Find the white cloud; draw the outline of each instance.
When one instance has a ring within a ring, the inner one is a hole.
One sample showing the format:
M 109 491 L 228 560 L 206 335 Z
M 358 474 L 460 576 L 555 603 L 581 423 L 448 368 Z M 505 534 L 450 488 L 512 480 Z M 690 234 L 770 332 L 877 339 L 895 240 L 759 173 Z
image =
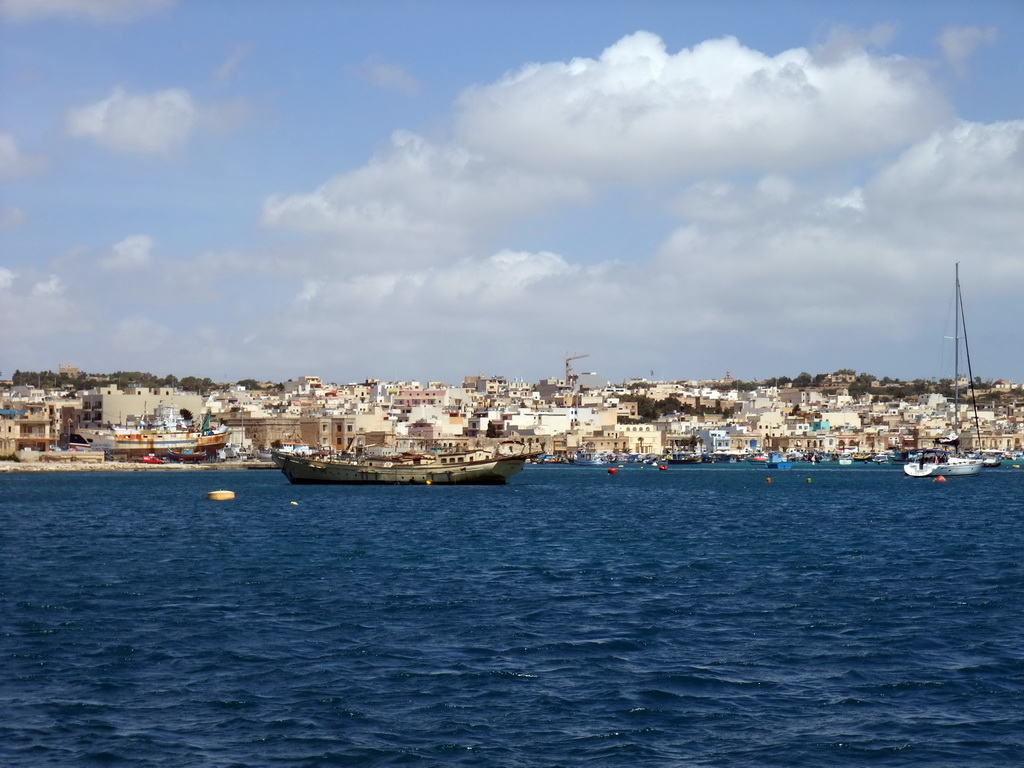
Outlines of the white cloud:
M 532 166 L 598 179 L 641 180 L 737 169 L 779 172 L 842 161 L 898 147 L 931 131 L 949 116 L 950 106 L 929 80 L 924 67 L 898 57 L 880 57 L 858 49 L 839 56 L 833 48 L 819 59 L 805 49 L 793 49 L 771 57 L 743 46 L 732 37 L 710 40 L 675 54 L 668 53 L 660 37 L 642 31 L 624 38 L 595 58 L 530 65 L 492 85 L 466 90 L 461 99 L 459 139 L 467 147 Z
M 142 154 L 169 154 L 184 144 L 198 127 L 202 126 L 224 132 L 233 131 L 248 120 L 251 110 L 247 100 L 238 99 L 217 104 L 200 105 L 186 89 L 176 88 L 148 93 L 132 94 L 117 86 L 106 99 L 69 109 L 65 116 L 65 129 L 72 137 L 89 139 L 109 149 L 124 152 Z
M 34 175 L 42 170 L 44 163 L 41 158 L 27 156 L 21 152 L 14 136 L 6 133 L 0 133 L 0 180 L 6 180 Z
M 334 363 L 350 366 L 360 355 L 367 366 L 380 355 L 430 368 L 440 339 L 458 339 L 456 357 L 487 363 L 497 346 L 513 372 L 541 354 L 557 358 L 564 348 L 611 349 L 616 365 L 654 367 L 691 350 L 705 360 L 779 353 L 772 375 L 802 362 L 808 348 L 842 350 L 844 366 L 864 350 L 878 358 L 864 324 L 885 323 L 888 345 L 904 343 L 915 328 L 910 318 L 936 308 L 930 302 L 958 259 L 1010 286 L 1023 269 L 996 247 L 990 260 L 964 252 L 969 242 L 1020 242 L 1021 126 L 948 125 L 948 106 L 916 62 L 866 53 L 863 46 L 885 44 L 893 30 L 880 28 L 868 36 L 837 36 L 819 51 L 794 50 L 769 58 L 725 38 L 670 56 L 654 35 L 626 37 L 596 60 L 529 66 L 502 81 L 464 94 L 458 144 L 440 146 L 408 133 L 395 133 L 390 148 L 360 169 L 335 177 L 311 193 L 266 200 L 263 222 L 324 235 L 342 259 L 298 260 L 293 264 L 295 313 L 282 306 L 278 315 L 299 318 L 287 338 L 311 339 L 289 347 L 280 328 L 262 328 L 260 344 L 314 360 L 322 326 L 344 329 L 373 317 L 374 350 L 338 349 Z M 538 220 L 555 203 L 601 203 L 602 191 L 647 182 L 643 203 L 681 220 L 653 255 L 640 253 L 628 263 L 583 264 L 552 253 L 504 250 L 480 259 L 482 237 L 514 222 Z M 657 195 L 690 175 L 698 178 L 665 203 Z M 864 159 L 883 169 L 864 179 Z M 712 338 L 717 353 L 700 349 L 700 340 Z M 596 316 L 614 318 L 610 323 L 578 323 Z M 317 320 L 305 329 L 303 315 Z
M 534 65 L 463 95 L 456 139 L 446 142 L 399 131 L 371 160 L 299 192 L 265 197 L 261 222 L 307 236 L 270 240 L 250 250 L 155 259 L 153 238 L 140 234 L 58 265 L 55 276 L 0 273 L 0 333 L 13 305 L 23 317 L 68 307 L 88 294 L 90 307 L 117 307 L 117 317 L 101 318 L 109 347 L 157 362 L 171 358 L 182 372 L 231 372 L 284 378 L 303 371 L 345 376 L 451 376 L 472 368 L 511 375 L 554 374 L 566 349 L 589 352 L 601 372 L 718 373 L 770 359 L 762 375 L 792 373 L 812 365 L 857 366 L 858 350 L 896 349 L 890 360 L 909 358 L 907 339 L 936 308 L 933 301 L 959 259 L 971 277 L 1009 295 L 1024 281 L 1021 211 L 1024 207 L 1024 123 L 955 124 L 922 64 L 869 51 L 888 42 L 892 28 L 869 32 L 835 34 L 822 48 L 763 55 L 727 37 L 670 54 L 658 38 L 643 33 L 624 38 L 597 58 Z M 80 136 L 134 152 L 169 152 L 214 118 L 186 92 L 167 109 L 155 97 L 115 91 L 109 100 L 80 108 Z M 379 73 L 401 89 L 402 71 Z M 226 79 L 241 56 L 226 61 L 221 73 Z M 118 306 L 114 293 L 136 303 Z
M 749 186 L 735 182 L 707 180 L 693 184 L 669 203 L 668 209 L 681 219 L 723 223 L 734 222 L 763 222 L 799 215 L 806 204 L 805 195 L 790 178 L 777 174 L 773 174 L 761 178 Z
M 554 253 L 503 250 L 486 258 L 459 260 L 447 265 L 416 269 L 393 269 L 387 264 L 367 264 L 355 275 L 350 269 L 298 280 L 291 304 L 274 310 L 274 323 L 262 323 L 252 341 L 269 360 L 284 356 L 293 361 L 316 360 L 318 366 L 332 366 L 342 361 L 349 369 L 365 367 L 368 375 L 398 357 L 402 372 L 410 376 L 449 375 L 452 355 L 464 359 L 464 365 L 518 365 L 527 356 L 544 355 L 556 362 L 564 351 L 559 349 L 566 341 L 566 328 L 588 307 L 604 307 L 617 296 L 615 288 L 607 286 L 606 267 L 581 267 Z M 324 333 L 343 341 L 337 344 L 323 345 Z M 537 336 L 538 328 L 551 342 L 541 342 Z
M 95 22 L 118 22 L 131 20 L 152 14 L 175 5 L 178 0 L 0 0 L 0 16 L 12 21 L 24 22 L 50 18 L 80 18 Z
M 865 209 L 863 190 L 859 187 L 838 195 L 830 197 L 826 199 L 826 206 L 838 210 L 844 210 L 856 212 L 863 212 Z
M 308 279 L 303 282 L 303 286 L 297 298 L 301 302 L 308 302 L 313 300 L 319 292 L 320 284 L 316 280 Z
M 962 122 L 948 129 L 936 132 L 923 141 L 909 148 L 892 164 L 881 172 L 865 189 L 866 203 L 881 220 L 883 232 L 915 239 L 924 246 L 945 249 L 953 245 L 971 251 L 983 250 L 989 259 L 1000 257 L 1019 260 L 1021 210 L 1024 210 L 1024 120 L 988 124 Z
M 90 325 L 89 320 L 77 319 L 78 311 L 66 297 L 63 278 L 56 274 L 43 275 L 19 273 L 0 266 L 0 337 L 9 359 L 29 359 L 39 345 L 41 339 L 61 338 L 84 332 Z
M 112 247 L 111 253 L 100 259 L 100 265 L 107 269 L 121 270 L 126 269 L 133 269 L 147 266 L 150 262 L 154 240 L 146 235 L 133 235 L 121 240 Z
M 356 258 L 387 257 L 406 264 L 449 258 L 464 251 L 475 233 L 487 232 L 517 218 L 542 211 L 554 203 L 585 198 L 588 189 L 581 183 L 552 175 L 519 170 L 456 147 L 439 147 L 405 131 L 394 134 L 390 148 L 361 169 L 333 178 L 311 193 L 267 198 L 263 208 L 263 224 L 311 232 L 329 233 Z
M 58 296 L 64 293 L 64 287 L 60 278 L 56 275 L 50 275 L 46 280 L 38 282 L 32 286 L 30 296 L 34 298 Z
M 91 139 L 110 149 L 141 154 L 165 154 L 184 143 L 192 132 L 199 118 L 199 108 L 188 91 L 178 88 L 143 94 L 130 94 L 121 88 L 115 88 L 110 96 L 99 102 L 69 109 L 65 121 L 66 129 L 71 136 Z
M 960 260 L 978 284 L 988 285 L 990 295 L 1013 294 L 1024 279 L 1024 262 L 1018 254 L 1022 236 L 1020 211 L 1024 209 L 1024 121 L 988 125 L 964 123 L 937 132 L 914 145 L 861 186 L 823 196 L 810 183 L 790 188 L 784 197 L 769 191 L 780 182 L 751 184 L 696 184 L 677 201 L 675 210 L 688 221 L 669 238 L 649 268 L 662 276 L 653 290 L 686 306 L 687 323 L 693 332 L 742 334 L 745 329 L 765 322 L 777 329 L 776 340 L 794 339 L 796 327 L 808 345 L 830 343 L 818 330 L 842 338 L 845 349 L 867 324 L 882 322 L 890 335 L 911 333 L 914 316 L 936 316 L 942 307 L 920 303 L 941 294 L 941 287 L 952 279 L 952 265 Z
M 374 58 L 364 62 L 360 71 L 363 78 L 380 89 L 398 92 L 410 96 L 418 95 L 422 89 L 422 82 L 397 65 Z
M 442 267 L 397 271 L 369 269 L 358 275 L 340 274 L 334 278 L 306 279 L 296 299 L 300 302 L 323 301 L 322 309 L 332 313 L 358 311 L 386 312 L 389 305 L 396 301 L 406 306 L 432 306 L 446 314 L 457 312 L 469 320 L 482 310 L 491 311 L 502 305 L 514 305 L 537 298 L 532 293 L 541 285 L 580 274 L 580 268 L 569 264 L 559 255 L 546 252 L 539 253 L 517 252 L 505 250 L 483 260 L 465 259 Z
M 997 31 L 994 27 L 984 28 L 969 26 L 967 27 L 951 27 L 944 30 L 939 39 L 939 44 L 947 61 L 957 74 L 962 77 L 966 75 L 968 61 L 978 47 L 984 44 L 995 42 L 997 35 Z

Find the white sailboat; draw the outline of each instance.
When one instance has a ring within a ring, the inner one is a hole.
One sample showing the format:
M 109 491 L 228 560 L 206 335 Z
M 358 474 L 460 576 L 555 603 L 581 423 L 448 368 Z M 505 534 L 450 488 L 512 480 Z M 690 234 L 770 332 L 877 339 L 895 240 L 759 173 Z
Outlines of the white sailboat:
M 954 409 L 953 430 L 947 437 L 935 441 L 940 447 L 918 450 L 916 458 L 905 463 L 903 467 L 905 474 L 912 477 L 965 476 L 978 476 L 984 462 L 979 458 L 970 458 L 960 455 L 959 450 L 960 443 L 959 396 L 959 360 L 960 342 L 962 337 L 968 366 L 968 376 L 972 377 L 963 310 L 959 273 L 959 265 L 957 262 L 955 274 L 955 294 L 954 371 Z M 977 412 L 975 406 L 975 429 L 979 434 Z

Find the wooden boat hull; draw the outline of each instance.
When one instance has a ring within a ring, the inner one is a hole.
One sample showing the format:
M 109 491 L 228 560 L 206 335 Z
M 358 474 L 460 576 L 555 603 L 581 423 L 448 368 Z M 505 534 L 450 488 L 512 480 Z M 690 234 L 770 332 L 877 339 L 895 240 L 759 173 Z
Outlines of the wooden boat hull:
M 462 464 L 443 466 L 432 464 L 423 466 L 396 462 L 389 466 L 390 462 L 359 463 L 352 461 L 334 460 L 275 452 L 273 456 L 275 462 L 292 484 L 389 484 L 484 485 L 500 485 L 522 470 L 525 462 L 531 455 L 505 456 Z
M 208 449 L 204 448 L 194 451 L 182 451 L 168 450 L 165 457 L 169 460 L 181 463 L 199 463 L 207 461 L 212 457 L 207 452 Z
M 92 432 L 92 447 L 103 450 L 120 459 L 139 459 L 150 454 L 160 457 L 167 457 L 170 453 L 182 454 L 201 455 L 205 458 L 216 456 L 217 452 L 226 445 L 230 434 L 229 430 L 218 431 L 207 434 L 198 431 L 176 430 L 140 430 L 108 433 Z

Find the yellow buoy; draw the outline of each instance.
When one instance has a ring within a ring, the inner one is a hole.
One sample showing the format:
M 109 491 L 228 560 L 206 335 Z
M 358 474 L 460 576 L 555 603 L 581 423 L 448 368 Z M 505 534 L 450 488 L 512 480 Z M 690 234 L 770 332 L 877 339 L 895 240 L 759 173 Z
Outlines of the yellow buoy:
M 292 501 L 291 500 L 290 505 L 298 505 L 298 502 Z
M 217 490 L 208 492 L 208 499 L 213 500 L 230 500 L 235 498 L 235 494 L 233 491 L 225 490 Z

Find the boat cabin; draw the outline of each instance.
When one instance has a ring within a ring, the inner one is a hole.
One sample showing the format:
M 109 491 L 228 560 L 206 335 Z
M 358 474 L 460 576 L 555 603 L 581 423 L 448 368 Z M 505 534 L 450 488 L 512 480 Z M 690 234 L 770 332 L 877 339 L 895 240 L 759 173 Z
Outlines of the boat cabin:
M 277 450 L 282 453 L 286 453 L 303 456 L 309 456 L 313 453 L 308 443 L 300 442 L 282 442 L 280 446 Z

